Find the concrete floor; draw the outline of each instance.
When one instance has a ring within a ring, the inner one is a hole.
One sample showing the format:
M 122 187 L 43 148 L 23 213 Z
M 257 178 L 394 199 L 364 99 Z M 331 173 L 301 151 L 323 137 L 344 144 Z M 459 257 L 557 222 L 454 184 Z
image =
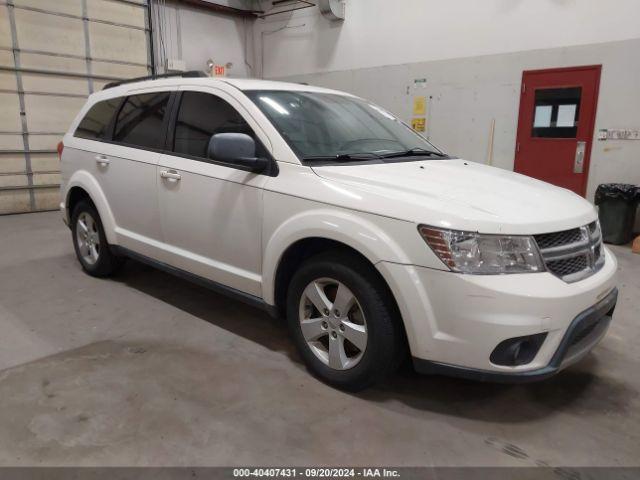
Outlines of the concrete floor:
M 620 301 L 611 330 L 601 345 L 586 360 L 547 382 L 523 386 L 492 385 L 437 377 L 424 377 L 405 370 L 381 387 L 353 395 L 334 390 L 311 378 L 293 350 L 283 324 L 269 318 L 266 314 L 132 261 L 116 279 L 97 280 L 82 273 L 73 253 L 69 233 L 56 212 L 0 217 L 0 465 L 391 465 L 636 466 L 640 464 L 640 255 L 633 255 L 628 248 L 614 248 L 620 263 Z

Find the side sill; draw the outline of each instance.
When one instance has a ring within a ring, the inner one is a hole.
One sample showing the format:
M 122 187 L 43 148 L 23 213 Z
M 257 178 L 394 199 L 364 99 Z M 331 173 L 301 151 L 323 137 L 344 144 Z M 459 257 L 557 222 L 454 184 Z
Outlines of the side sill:
M 183 279 L 233 299 L 265 311 L 274 318 L 279 318 L 278 312 L 276 307 L 268 304 L 262 299 L 258 297 L 194 274 L 140 254 L 126 248 L 116 245 L 109 245 L 111 251 L 116 255 L 130 258 L 134 260 Z

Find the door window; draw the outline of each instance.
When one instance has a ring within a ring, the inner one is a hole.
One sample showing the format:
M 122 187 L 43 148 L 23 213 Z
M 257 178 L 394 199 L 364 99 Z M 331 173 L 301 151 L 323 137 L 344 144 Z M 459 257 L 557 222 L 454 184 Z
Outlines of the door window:
M 252 129 L 240 114 L 229 103 L 214 95 L 202 92 L 187 91 L 183 93 L 175 128 L 174 146 L 173 151 L 180 154 L 197 157 L 206 160 L 209 141 L 212 135 L 220 133 L 243 133 L 252 137 L 256 142 L 256 156 L 266 156 L 266 152 L 256 137 Z
M 582 91 L 582 87 L 575 87 L 571 88 L 536 89 L 535 93 L 534 116 L 531 137 L 555 138 L 576 138 L 578 126 L 580 110 L 580 103 Z
M 120 110 L 116 122 L 113 140 L 125 144 L 138 147 L 152 149 L 159 149 L 163 147 L 164 139 L 162 128 L 163 119 L 166 112 L 170 94 L 169 92 L 153 93 L 129 96 Z
M 98 102 L 92 106 L 80 123 L 75 131 L 74 136 L 76 137 L 94 140 L 105 140 L 108 134 L 108 128 L 111 122 L 117 108 L 121 102 L 122 98 L 114 98 L 104 101 Z

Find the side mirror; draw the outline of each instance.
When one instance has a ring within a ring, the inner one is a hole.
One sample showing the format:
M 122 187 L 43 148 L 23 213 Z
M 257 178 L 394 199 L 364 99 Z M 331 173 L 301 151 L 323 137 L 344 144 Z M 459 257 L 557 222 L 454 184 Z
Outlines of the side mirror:
M 208 145 L 207 155 L 209 159 L 231 163 L 242 167 L 252 172 L 261 172 L 265 170 L 269 163 L 268 159 L 264 158 L 258 158 L 255 156 L 256 148 L 254 139 L 248 135 L 241 133 L 220 133 L 212 136 Z

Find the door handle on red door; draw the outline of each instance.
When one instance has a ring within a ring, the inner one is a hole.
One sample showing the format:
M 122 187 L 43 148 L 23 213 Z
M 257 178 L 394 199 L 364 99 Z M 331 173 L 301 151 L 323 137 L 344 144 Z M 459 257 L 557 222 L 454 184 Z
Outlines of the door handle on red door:
M 169 179 L 171 181 L 179 181 L 181 178 L 181 176 L 177 171 L 173 170 L 162 170 L 160 173 L 161 178 Z
M 577 143 L 575 156 L 574 163 L 574 173 L 578 174 L 583 173 L 586 148 L 586 142 L 582 141 L 578 141 Z
M 108 165 L 110 162 L 110 160 L 104 155 L 97 155 L 95 158 L 96 162 L 98 165 L 103 167 Z

